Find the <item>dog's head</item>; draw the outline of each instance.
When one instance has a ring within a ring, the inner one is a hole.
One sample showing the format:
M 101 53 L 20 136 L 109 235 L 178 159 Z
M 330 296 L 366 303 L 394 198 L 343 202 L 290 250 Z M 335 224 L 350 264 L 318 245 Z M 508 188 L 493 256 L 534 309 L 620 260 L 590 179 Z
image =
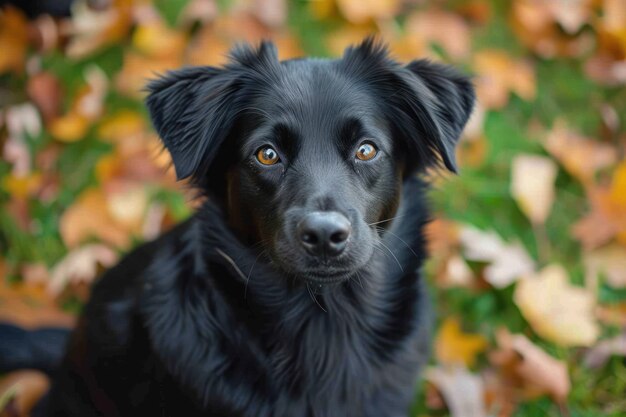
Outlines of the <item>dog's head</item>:
M 359 46 L 347 49 L 343 57 L 337 60 L 311 59 L 279 61 L 272 43 L 262 43 L 259 48 L 239 47 L 232 52 L 230 63 L 223 68 L 195 67 L 172 72 L 150 84 L 147 103 L 154 125 L 171 154 L 178 178 L 191 178 L 192 183 L 226 204 L 231 222 L 244 238 L 259 244 L 261 250 L 267 250 L 273 262 L 286 272 L 316 283 L 337 282 L 347 278 L 365 265 L 371 257 L 382 226 L 397 210 L 403 178 L 438 164 L 455 171 L 454 147 L 473 107 L 474 93 L 470 81 L 447 67 L 422 60 L 403 66 L 389 58 L 384 47 L 369 39 Z

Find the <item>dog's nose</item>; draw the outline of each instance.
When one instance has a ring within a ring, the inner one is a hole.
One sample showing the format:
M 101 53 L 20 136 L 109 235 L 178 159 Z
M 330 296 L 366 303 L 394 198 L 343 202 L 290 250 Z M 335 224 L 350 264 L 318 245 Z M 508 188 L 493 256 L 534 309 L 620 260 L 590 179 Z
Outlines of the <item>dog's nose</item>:
M 297 226 L 297 232 L 300 242 L 307 251 L 313 255 L 319 256 L 323 255 L 330 256 L 337 256 L 344 250 L 351 232 L 351 223 L 346 217 L 337 212 L 331 211 L 328 212 L 320 211 L 308 213 Z

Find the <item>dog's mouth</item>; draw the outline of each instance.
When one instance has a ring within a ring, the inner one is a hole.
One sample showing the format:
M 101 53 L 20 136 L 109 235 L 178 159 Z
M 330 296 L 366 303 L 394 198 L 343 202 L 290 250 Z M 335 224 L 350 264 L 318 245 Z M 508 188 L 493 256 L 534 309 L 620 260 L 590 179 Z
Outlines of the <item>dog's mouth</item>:
M 305 272 L 301 275 L 304 281 L 310 283 L 314 284 L 323 285 L 335 284 L 347 281 L 355 274 L 355 270 L 333 270 L 331 271 L 319 270 Z

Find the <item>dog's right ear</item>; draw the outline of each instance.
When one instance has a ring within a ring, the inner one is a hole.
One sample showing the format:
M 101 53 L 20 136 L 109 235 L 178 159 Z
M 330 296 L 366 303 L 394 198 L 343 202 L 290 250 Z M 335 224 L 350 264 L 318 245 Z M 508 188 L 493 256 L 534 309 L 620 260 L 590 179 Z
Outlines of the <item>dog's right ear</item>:
M 213 160 L 218 149 L 230 130 L 236 113 L 234 108 L 238 86 L 237 78 L 233 70 L 211 67 L 190 67 L 168 73 L 164 76 L 149 83 L 147 87 L 149 93 L 146 103 L 154 126 L 171 155 L 178 180 L 195 175 L 202 166 L 207 166 Z
M 259 84 L 255 74 L 262 74 L 268 71 L 259 71 L 260 66 L 267 68 L 278 63 L 276 48 L 271 42 L 262 42 L 256 49 L 243 43 L 231 50 L 229 64 L 222 68 L 210 67 L 190 67 L 170 72 L 162 77 L 150 82 L 147 87 L 149 93 L 146 103 L 154 126 L 171 155 L 178 179 L 190 177 L 197 179 L 207 173 L 222 144 L 231 131 L 235 121 L 247 104 L 245 84 Z

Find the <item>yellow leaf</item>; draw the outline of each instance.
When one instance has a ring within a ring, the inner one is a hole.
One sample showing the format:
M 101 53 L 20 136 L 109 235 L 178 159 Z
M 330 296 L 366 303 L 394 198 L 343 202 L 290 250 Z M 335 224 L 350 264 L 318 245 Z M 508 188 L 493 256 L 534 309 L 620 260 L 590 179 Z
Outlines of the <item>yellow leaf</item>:
M 614 172 L 609 197 L 610 201 L 616 209 L 626 213 L 626 162 L 622 162 Z
M 103 139 L 109 142 L 115 142 L 127 139 L 143 132 L 146 128 L 146 124 L 144 118 L 139 113 L 128 110 L 124 110 L 104 120 L 98 128 L 98 136 Z
M 140 24 L 134 32 L 132 40 L 133 44 L 138 50 L 147 55 L 155 57 L 168 57 L 182 54 L 185 48 L 187 39 L 183 33 L 170 29 L 162 22 L 158 20 L 154 20 L 144 24 Z
M 435 341 L 435 354 L 439 362 L 444 364 L 453 365 L 463 364 L 470 367 L 475 364 L 477 355 L 486 349 L 487 345 L 486 339 L 481 335 L 465 333 L 461 331 L 459 320 L 447 318 L 444 322 L 441 327 Z
M 40 173 L 31 173 L 24 176 L 7 175 L 2 181 L 3 188 L 11 195 L 18 198 L 24 198 L 36 192 L 40 187 L 42 183 L 42 177 Z
M 514 296 L 514 300 L 523 315 L 538 335 L 557 344 L 564 346 L 590 346 L 597 340 L 599 333 L 599 328 L 595 320 L 593 312 L 595 305 L 594 295 L 587 289 L 571 285 L 568 281 L 568 274 L 561 265 L 549 265 L 536 275 L 527 277 L 519 281 Z
M 87 118 L 75 112 L 71 112 L 63 116 L 55 119 L 50 123 L 49 130 L 53 137 L 62 142 L 75 142 L 84 138 L 89 128 L 89 122 Z
M 557 172 L 557 166 L 550 158 L 534 155 L 518 155 L 513 159 L 512 166 L 511 193 L 520 208 L 533 224 L 544 224 L 549 214 L 555 198 L 554 183 Z

